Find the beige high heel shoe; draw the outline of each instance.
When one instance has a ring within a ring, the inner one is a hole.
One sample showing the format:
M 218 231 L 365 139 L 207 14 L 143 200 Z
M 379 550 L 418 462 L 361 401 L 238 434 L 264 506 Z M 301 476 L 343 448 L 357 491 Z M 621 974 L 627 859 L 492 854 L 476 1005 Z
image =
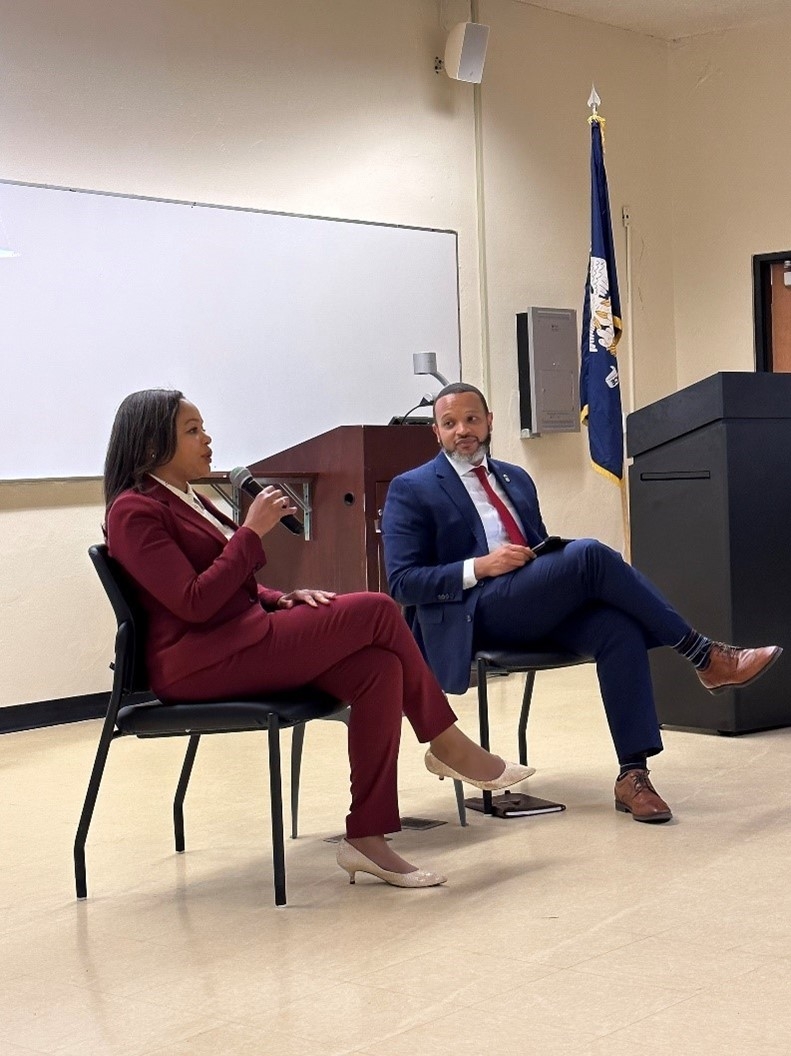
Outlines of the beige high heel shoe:
M 429 748 L 426 752 L 425 759 L 425 765 L 430 773 L 439 776 L 440 780 L 447 778 L 461 781 L 474 786 L 484 791 L 494 791 L 507 788 L 528 778 L 536 772 L 535 768 L 506 762 L 503 773 L 497 778 L 489 781 L 479 780 L 468 777 L 459 773 L 437 758 Z
M 348 873 L 351 885 L 355 883 L 355 876 L 357 872 L 367 873 L 381 879 L 391 886 L 403 888 L 423 888 L 437 886 L 445 883 L 448 879 L 443 875 L 419 869 L 406 873 L 398 873 L 383 869 L 344 839 L 338 846 L 337 864 Z

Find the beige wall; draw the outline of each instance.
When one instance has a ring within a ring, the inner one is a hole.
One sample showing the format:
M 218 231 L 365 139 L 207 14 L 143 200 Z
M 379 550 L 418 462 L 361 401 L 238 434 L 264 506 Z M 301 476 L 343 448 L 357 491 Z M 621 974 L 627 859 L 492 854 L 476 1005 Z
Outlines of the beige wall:
M 620 497 L 612 485 L 590 469 L 586 439 L 574 433 L 521 442 L 513 347 L 514 314 L 530 305 L 580 308 L 589 246 L 590 202 L 588 96 L 595 80 L 607 121 L 606 144 L 614 234 L 621 267 L 621 299 L 626 300 L 625 248 L 620 206 L 630 205 L 634 244 L 634 328 L 635 376 L 638 406 L 675 389 L 675 374 L 668 308 L 672 303 L 671 263 L 667 232 L 672 222 L 664 151 L 668 134 L 665 119 L 645 120 L 667 92 L 667 48 L 659 41 L 517 3 L 483 0 L 480 18 L 492 25 L 483 92 L 488 289 L 492 355 L 491 394 L 497 420 L 497 454 L 525 465 L 539 481 L 546 524 L 569 535 L 595 535 L 620 548 L 622 542 Z M 622 385 L 626 410 L 629 364 L 623 368 Z
M 674 265 L 678 386 L 683 386 L 719 370 L 752 370 L 754 365 L 751 255 L 791 249 L 791 213 L 788 194 L 791 165 L 789 50 L 791 46 L 791 17 L 781 22 L 694 38 L 674 45 L 670 56 L 673 126 Z
M 13 179 L 452 229 L 459 231 L 463 373 L 475 382 L 483 376 L 479 290 L 472 88 L 432 72 L 450 25 L 470 17 L 465 0 L 445 0 L 443 28 L 437 0 L 291 0 L 235 0 L 139 0 L 134 4 L 107 4 L 97 0 L 0 0 L 5 103 L 0 111 L 0 176 Z M 481 0 L 480 18 L 492 28 L 482 95 L 492 396 L 499 455 L 523 463 L 539 478 L 546 521 L 558 532 L 597 535 L 621 545 L 619 493 L 589 469 L 583 438 L 574 436 L 519 440 L 513 314 L 531 304 L 579 307 L 588 243 L 588 137 L 586 99 L 594 78 L 604 102 L 613 211 L 629 203 L 634 220 L 636 385 L 640 404 L 674 389 L 669 181 L 666 116 L 667 48 L 661 42 L 503 0 Z M 102 513 L 98 486 L 84 483 L 0 484 L 1 594 L 4 645 L 0 661 L 0 706 L 105 690 L 113 622 L 84 552 L 98 536 Z M 57 444 L 58 423 L 41 423 Z

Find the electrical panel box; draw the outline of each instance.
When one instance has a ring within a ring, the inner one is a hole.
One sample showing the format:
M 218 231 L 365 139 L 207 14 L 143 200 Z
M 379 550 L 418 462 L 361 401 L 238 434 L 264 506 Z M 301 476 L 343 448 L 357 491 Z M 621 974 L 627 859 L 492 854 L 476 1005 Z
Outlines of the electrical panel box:
M 521 438 L 529 438 L 552 432 L 580 432 L 578 335 L 575 310 L 533 307 L 516 316 L 519 391 L 520 401 Z

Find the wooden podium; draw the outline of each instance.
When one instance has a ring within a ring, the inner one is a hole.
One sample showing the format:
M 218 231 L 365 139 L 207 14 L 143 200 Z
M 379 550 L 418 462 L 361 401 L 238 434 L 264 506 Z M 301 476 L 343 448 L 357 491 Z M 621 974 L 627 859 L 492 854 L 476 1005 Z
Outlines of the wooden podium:
M 259 577 L 267 586 L 286 591 L 302 587 L 322 588 L 344 593 L 363 590 L 388 591 L 381 550 L 380 520 L 387 489 L 392 478 L 433 458 L 439 447 L 430 425 L 360 426 L 339 426 L 249 466 L 254 476 L 274 479 L 310 475 L 311 493 L 310 539 L 306 540 L 277 525 L 263 540 L 268 562 Z

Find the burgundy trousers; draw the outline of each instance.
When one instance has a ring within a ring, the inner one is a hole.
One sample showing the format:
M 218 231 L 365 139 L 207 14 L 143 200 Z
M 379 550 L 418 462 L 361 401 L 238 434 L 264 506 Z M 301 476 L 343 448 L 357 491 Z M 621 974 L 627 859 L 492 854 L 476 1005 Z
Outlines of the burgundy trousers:
M 356 593 L 338 596 L 328 605 L 315 608 L 303 604 L 266 614 L 271 629 L 263 641 L 162 689 L 163 697 L 194 701 L 242 696 L 313 685 L 351 704 L 348 745 L 351 770 L 351 808 L 345 824 L 348 837 L 356 838 L 400 830 L 397 790 L 397 763 L 403 714 L 409 719 L 419 742 L 429 742 L 457 720 L 434 676 L 428 668 L 395 602 L 386 594 Z

